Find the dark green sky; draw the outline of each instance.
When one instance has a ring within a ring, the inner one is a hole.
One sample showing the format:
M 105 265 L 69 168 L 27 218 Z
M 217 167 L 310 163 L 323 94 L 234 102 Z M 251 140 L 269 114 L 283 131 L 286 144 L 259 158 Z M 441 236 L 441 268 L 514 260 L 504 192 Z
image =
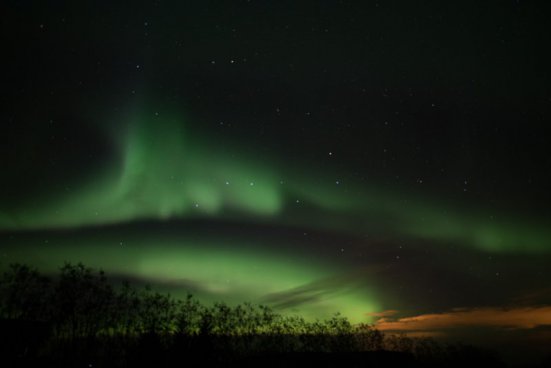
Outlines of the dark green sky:
M 551 239 L 549 203 L 551 181 L 548 143 L 551 100 L 550 56 L 546 44 L 548 7 L 537 1 L 466 2 L 422 2 L 281 1 L 107 2 L 59 2 L 9 1 L 2 6 L 2 26 L 5 37 L 2 76 L 0 215 L 1 267 L 15 261 L 29 262 L 51 273 L 66 259 L 104 268 L 114 276 L 152 284 L 176 294 L 190 290 L 208 300 L 265 302 L 283 310 L 315 319 L 339 310 L 354 321 L 369 321 L 414 331 L 459 336 L 455 323 L 472 331 L 481 327 L 493 333 L 513 328 L 543 342 L 549 327 Z M 503 310 L 526 315 L 526 307 L 533 311 L 534 326 L 484 321 L 482 310 L 511 319 Z M 435 314 L 450 319 L 448 329 L 428 324 L 407 329 L 403 318 L 419 316 L 432 322 Z

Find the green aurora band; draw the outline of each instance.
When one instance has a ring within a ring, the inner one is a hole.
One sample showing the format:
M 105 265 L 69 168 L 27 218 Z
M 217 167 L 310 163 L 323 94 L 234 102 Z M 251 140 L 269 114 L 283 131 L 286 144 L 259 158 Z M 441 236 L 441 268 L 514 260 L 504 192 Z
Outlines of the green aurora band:
M 483 209 L 466 211 L 456 204 L 432 201 L 417 194 L 408 195 L 403 192 L 362 185 L 350 181 L 336 186 L 335 176 L 329 173 L 312 175 L 302 166 L 298 174 L 291 169 L 277 169 L 274 160 L 252 159 L 253 154 L 239 155 L 238 151 L 228 146 L 221 147 L 199 138 L 186 136 L 179 119 L 141 118 L 130 124 L 123 140 L 114 139 L 120 147 L 121 157 L 96 176 L 94 182 L 82 183 L 81 188 L 69 194 L 52 195 L 46 203 L 38 201 L 23 208 L 0 210 L 0 230 L 50 229 L 112 224 L 142 219 L 199 218 L 238 218 L 256 222 L 267 221 L 295 226 L 328 229 L 350 233 L 378 232 L 431 241 L 454 243 L 490 252 L 541 253 L 550 250 L 551 231 L 543 224 L 528 218 L 519 219 L 500 215 L 499 219 Z
M 58 268 L 66 262 L 81 262 L 88 266 L 106 271 L 111 278 L 131 279 L 140 284 L 152 285 L 157 290 L 182 298 L 189 292 L 206 303 L 220 301 L 232 304 L 248 301 L 272 306 L 281 313 L 303 316 L 307 319 L 327 318 L 338 311 L 355 323 L 372 320 L 365 314 L 381 310 L 382 306 L 378 304 L 375 292 L 365 284 L 365 280 L 355 280 L 351 277 L 346 277 L 346 270 L 323 261 L 313 262 L 305 256 L 266 249 L 255 244 L 226 240 L 221 248 L 216 241 L 192 239 L 188 237 L 155 235 L 141 236 L 125 234 L 95 235 L 80 238 L 76 247 L 74 237 L 50 234 L 46 242 L 32 237 L 12 241 L 3 248 L 4 256 L 0 268 L 5 268 L 7 261 L 39 265 L 39 269 L 47 274 L 56 274 Z M 119 243 L 121 237 L 126 240 Z M 271 249 L 278 249 L 272 244 Z

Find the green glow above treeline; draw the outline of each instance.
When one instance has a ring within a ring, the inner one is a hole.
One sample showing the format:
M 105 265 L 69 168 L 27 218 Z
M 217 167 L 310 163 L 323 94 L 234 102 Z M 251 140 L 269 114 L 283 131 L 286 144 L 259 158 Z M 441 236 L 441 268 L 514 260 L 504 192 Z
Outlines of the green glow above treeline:
M 270 305 L 283 314 L 300 315 L 308 319 L 327 318 L 338 311 L 355 323 L 371 321 L 367 314 L 382 310 L 378 296 L 369 285 L 369 280 L 345 278 L 347 270 L 321 261 L 313 261 L 303 255 L 281 251 L 276 244 L 250 244 L 229 239 L 224 241 L 224 247 L 215 241 L 191 239 L 187 237 L 152 234 L 147 236 L 112 235 L 84 236 L 58 236 L 50 234 L 48 240 L 39 243 L 35 237 L 14 240 L 2 248 L 3 254 L 0 270 L 12 263 L 24 263 L 37 267 L 44 273 L 54 275 L 65 262 L 82 263 L 90 267 L 105 270 L 113 281 L 119 278 L 150 285 L 157 290 L 170 293 L 177 298 L 184 298 L 188 291 L 206 303 L 220 301 L 230 304 L 237 304 L 246 301 Z

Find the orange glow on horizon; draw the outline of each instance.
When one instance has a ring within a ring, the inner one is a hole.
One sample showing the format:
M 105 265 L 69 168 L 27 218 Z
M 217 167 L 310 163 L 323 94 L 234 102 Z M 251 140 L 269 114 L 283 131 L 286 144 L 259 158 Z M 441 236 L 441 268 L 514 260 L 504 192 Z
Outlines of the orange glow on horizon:
M 382 331 L 402 331 L 406 332 L 421 331 L 430 331 L 443 330 L 464 327 L 489 327 L 523 329 L 529 329 L 544 325 L 551 325 L 551 306 L 543 306 L 541 307 L 527 307 L 507 309 L 499 308 L 452 309 L 454 310 L 444 313 L 426 314 L 417 316 L 394 319 L 388 317 L 393 314 L 379 313 L 381 317 L 375 324 L 376 328 Z

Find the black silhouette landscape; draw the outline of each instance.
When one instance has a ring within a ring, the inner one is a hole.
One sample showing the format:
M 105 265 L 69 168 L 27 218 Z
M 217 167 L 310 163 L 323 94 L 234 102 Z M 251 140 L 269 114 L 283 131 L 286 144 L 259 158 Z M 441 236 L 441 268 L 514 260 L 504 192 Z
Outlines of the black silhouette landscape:
M 439 366 L 462 367 L 469 364 L 481 364 L 485 367 L 503 367 L 503 363 L 495 352 L 463 344 L 443 345 L 429 338 L 409 338 L 404 335 L 385 334 L 367 324 L 351 325 L 349 321 L 337 313 L 329 320 L 308 322 L 299 316 L 282 316 L 266 306 L 246 303 L 230 307 L 222 302 L 209 306 L 201 304 L 190 295 L 185 300 L 176 300 L 169 295 L 156 292 L 150 288 L 137 289 L 125 281 L 116 287 L 110 284 L 105 274 L 80 264 L 64 264 L 55 278 L 48 278 L 26 265 L 13 264 L 0 280 L 1 344 L 3 359 L 14 366 L 122 367 L 228 366 L 251 367 L 257 366 L 280 367 L 344 367 L 395 366 L 414 367 Z

